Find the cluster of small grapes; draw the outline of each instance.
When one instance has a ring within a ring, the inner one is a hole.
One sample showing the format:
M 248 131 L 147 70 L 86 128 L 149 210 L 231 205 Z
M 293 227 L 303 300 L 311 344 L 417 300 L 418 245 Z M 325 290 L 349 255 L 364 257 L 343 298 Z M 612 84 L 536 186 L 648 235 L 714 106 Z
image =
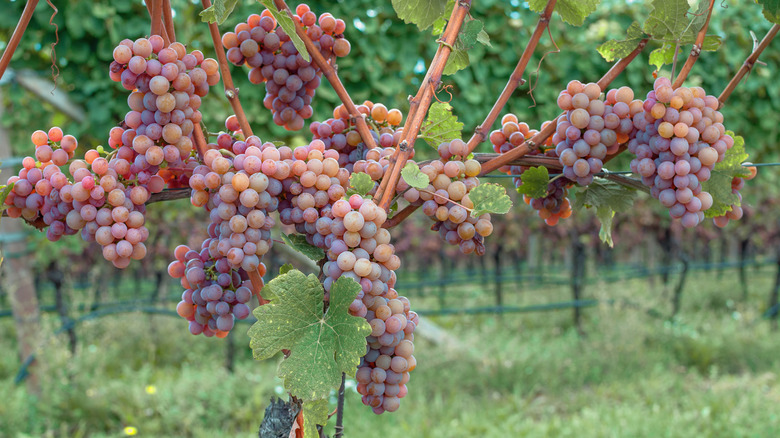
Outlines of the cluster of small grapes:
M 38 131 L 33 133 L 32 140 L 36 147 L 35 157 L 25 157 L 18 176 L 11 177 L 8 182 L 15 185 L 7 200 L 9 217 L 22 217 L 33 224 L 40 219 L 47 228 L 47 239 L 57 241 L 64 235 L 71 235 L 81 231 L 81 237 L 86 241 L 96 241 L 103 246 L 102 252 L 104 257 L 120 269 L 128 266 L 131 259 L 142 259 L 147 252 L 144 243 L 150 234 L 144 224 L 145 203 L 148 199 L 148 190 L 143 186 L 127 187 L 118 181 L 117 173 L 97 150 L 89 150 L 85 155 L 86 161 L 76 159 L 70 163 L 68 171 L 72 177 L 72 181 L 58 167 L 67 164 L 67 159 L 72 157 L 78 145 L 76 139 L 70 135 L 63 135 L 61 128 L 55 127 L 46 132 Z
M 118 151 L 116 166 L 120 175 L 129 181 L 137 176 L 139 184 L 146 184 L 151 176 L 157 174 L 170 186 L 185 186 L 188 173 L 182 170 L 192 168 L 191 153 L 193 149 L 192 134 L 195 125 L 201 121 L 202 116 L 199 110 L 201 98 L 207 94 L 210 86 L 215 85 L 220 80 L 218 64 L 213 58 L 205 59 L 200 51 L 195 50 L 188 54 L 184 45 L 177 42 L 165 47 L 161 37 L 154 35 L 147 39 L 123 40 L 114 50 L 110 71 L 111 78 L 122 83 L 123 87 L 132 91 L 128 97 L 129 112 L 125 115 L 124 124 L 126 129 L 114 128 L 110 134 L 109 145 L 122 151 L 122 145 L 130 150 L 120 155 Z
M 416 367 L 416 360 L 414 356 L 413 333 L 419 319 L 416 313 L 410 310 L 409 299 L 399 295 L 394 288 L 396 281 L 395 271 L 400 267 L 400 258 L 395 254 L 388 230 L 382 227 L 387 217 L 386 213 L 371 200 L 353 194 L 348 200 L 341 199 L 332 204 L 329 215 L 317 220 L 317 233 L 326 234 L 325 241 L 329 243 L 327 250 L 328 261 L 322 268 L 327 277 L 323 284 L 327 293 L 330 289 L 332 282 L 341 277 L 353 278 L 362 288 L 349 308 L 352 315 L 364 317 L 369 323 L 373 332 L 367 337 L 367 352 L 357 369 L 358 390 L 365 405 L 372 407 L 374 413 L 393 412 L 399 408 L 401 399 L 406 395 L 410 372 Z
M 174 252 L 176 259 L 168 265 L 168 273 L 174 278 L 180 279 L 184 291 L 176 309 L 178 314 L 189 321 L 189 330 L 194 335 L 202 334 L 208 337 L 224 338 L 234 326 L 236 319 L 241 320 L 247 318 L 250 313 L 248 303 L 253 297 L 246 270 L 233 268 L 226 257 L 214 255 L 210 247 L 210 238 L 202 243 L 200 251 L 193 250 L 185 245 L 178 246 Z M 260 264 L 262 274 L 265 270 L 265 266 Z
M 480 184 L 477 175 L 482 171 L 479 162 L 473 159 L 463 160 L 468 154 L 468 148 L 465 142 L 459 139 L 441 144 L 438 148 L 440 160 L 434 160 L 419 169 L 429 178 L 429 185 L 423 189 L 408 188 L 404 194 L 405 199 L 413 204 L 422 201 L 422 211 L 435 222 L 431 230 L 438 231 L 441 238 L 449 244 L 457 245 L 464 254 L 475 252 L 479 255 L 483 255 L 485 250 L 483 239 L 492 233 L 493 229 L 489 213 L 476 217 L 470 214 L 474 205 L 467 194 Z
M 540 198 L 532 198 L 524 195 L 524 201 L 537 211 L 539 216 L 549 225 L 556 225 L 561 218 L 568 218 L 572 212 L 567 187 L 574 182 L 562 176 L 552 180 L 548 186 L 547 196 Z M 511 113 L 503 116 L 501 121 L 502 127 L 498 130 L 494 130 L 489 137 L 495 153 L 506 153 L 519 146 L 529 139 L 536 135 L 539 131 L 533 130 L 524 122 L 518 122 L 517 116 Z M 526 156 L 537 156 L 558 157 L 552 145 L 552 138 L 548 137 L 543 144 L 530 151 Z M 530 166 L 504 166 L 500 170 L 510 175 L 521 175 Z M 523 183 L 520 177 L 516 176 L 512 180 L 518 189 Z M 550 122 L 546 122 L 542 125 L 543 129 Z
M 333 117 L 321 122 L 314 121 L 310 125 L 310 130 L 314 137 L 323 141 L 327 149 L 332 149 L 339 152 L 339 165 L 352 172 L 355 163 L 366 158 L 367 148 L 351 119 L 346 107 L 339 105 L 333 110 Z M 403 131 L 400 125 L 403 118 L 402 112 L 397 109 L 388 109 L 384 104 L 366 101 L 362 104 L 357 106 L 359 113 L 365 116 L 371 126 L 379 131 L 371 131 L 375 141 L 380 148 L 390 148 L 397 145 Z M 375 177 L 378 173 L 375 168 L 371 175 L 374 180 L 381 179 L 382 175 Z
M 738 203 L 731 205 L 731 209 L 725 215 L 714 217 L 713 221 L 715 225 L 721 228 L 727 226 L 730 220 L 738 220 L 742 218 L 743 214 L 743 210 L 741 206 L 742 197 L 740 191 L 744 187 L 745 181 L 753 179 L 757 173 L 757 168 L 754 166 L 749 166 L 748 168 L 750 172 L 749 175 L 742 177 L 734 177 L 731 182 L 732 194 L 736 195 L 738 199 Z
M 287 33 L 281 28 L 268 10 L 264 10 L 262 14 L 251 14 L 246 21 L 235 26 L 234 32 L 226 32 L 222 38 L 223 45 L 227 50 L 227 59 L 236 66 L 246 65 L 251 68 L 248 79 L 254 84 L 265 83 L 266 95 L 263 102 L 265 107 L 272 111 L 274 123 L 289 130 L 298 130 L 303 128 L 305 119 L 310 118 L 313 113 L 311 102 L 321 81 L 322 71 L 311 61 L 306 61 L 300 54 Z M 343 20 L 334 18 L 331 13 L 324 13 L 318 17 L 305 3 L 297 6 L 294 18 L 305 30 L 325 59 L 348 56 L 351 44 L 342 36 L 346 26 Z
M 566 112 L 558 119 L 557 128 L 552 140 L 563 168 L 563 174 L 568 180 L 576 181 L 579 185 L 586 186 L 592 182 L 594 174 L 601 171 L 605 157 L 617 153 L 620 144 L 628 141 L 635 129 L 632 119 L 636 114 L 642 111 L 642 102 L 634 99 L 634 93 L 630 88 L 625 87 L 607 92 L 606 101 L 600 99 L 602 91 L 597 83 L 583 84 L 576 80 L 569 83 L 566 90 L 562 91 L 558 98 L 558 106 Z
M 669 78 L 661 77 L 655 81 L 653 91 L 649 92 L 643 106 L 644 112 L 634 118 L 634 123 L 639 132 L 628 144 L 628 150 L 637 157 L 631 161 L 631 170 L 641 175 L 643 184 L 651 188 L 651 194 L 667 207 L 672 218 L 680 218 L 684 227 L 694 227 L 704 220 L 704 211 L 711 207 L 713 202 L 712 196 L 702 189 L 701 183 L 709 179 L 714 165 L 723 159 L 727 150 L 733 146 L 734 139 L 725 133 L 722 114 L 718 110 L 719 104 L 716 97 L 706 95 L 705 91 L 699 87 L 673 89 Z

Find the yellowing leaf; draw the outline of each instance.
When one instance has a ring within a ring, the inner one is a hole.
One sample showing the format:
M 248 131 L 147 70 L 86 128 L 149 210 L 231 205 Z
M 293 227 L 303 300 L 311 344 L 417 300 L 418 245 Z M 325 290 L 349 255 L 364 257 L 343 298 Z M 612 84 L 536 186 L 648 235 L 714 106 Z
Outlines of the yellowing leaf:
M 512 201 L 506 193 L 505 188 L 498 184 L 487 184 L 481 184 L 469 192 L 469 198 L 474 205 L 471 215 L 477 217 L 483 214 L 488 213 L 505 214 L 512 208 Z

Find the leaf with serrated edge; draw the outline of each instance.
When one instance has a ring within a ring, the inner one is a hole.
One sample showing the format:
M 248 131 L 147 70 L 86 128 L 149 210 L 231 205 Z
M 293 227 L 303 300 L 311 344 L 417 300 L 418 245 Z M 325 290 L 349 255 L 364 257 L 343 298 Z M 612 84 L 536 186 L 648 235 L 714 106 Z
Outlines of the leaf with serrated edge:
M 265 287 L 271 291 L 272 301 L 255 309 L 253 313 L 258 321 L 249 329 L 250 343 L 255 360 L 268 359 L 285 348 L 291 353 L 279 365 L 278 374 L 284 381 L 284 388 L 293 395 L 303 400 L 317 400 L 327 397 L 331 390 L 340 387 L 342 372 L 353 377 L 361 357 L 365 355 L 366 338 L 372 331 L 366 320 L 349 314 L 349 307 L 361 289 L 360 285 L 351 278 L 341 277 L 331 286 L 328 310 L 323 314 L 324 289 L 314 274 L 307 276 L 295 269 L 270 281 Z
M 668 44 L 664 44 L 663 46 L 652 51 L 649 56 L 649 64 L 656 67 L 657 70 L 667 64 L 671 64 L 674 59 L 675 47 Z
M 578 26 L 582 25 L 586 17 L 595 11 L 601 0 L 558 0 L 553 10 L 558 13 L 563 21 L 571 25 Z M 531 10 L 538 12 L 543 11 L 549 0 L 529 0 L 528 2 Z
M 421 32 L 435 23 L 438 19 L 442 18 L 446 19 L 448 0 L 392 0 L 392 4 L 399 18 L 405 22 L 417 25 Z
M 651 4 L 652 9 L 649 16 L 645 22 L 642 30 L 656 39 L 675 41 L 685 33 L 691 22 L 687 15 L 689 8 L 688 0 L 653 0 Z
M 549 181 L 549 173 L 547 168 L 543 166 L 531 167 L 523 172 L 520 177 L 522 184 L 517 188 L 517 192 L 521 194 L 527 195 L 532 198 L 543 198 L 547 196 Z
M 369 175 L 363 172 L 358 172 L 352 174 L 349 179 L 349 184 L 352 189 L 354 189 L 354 193 L 365 196 L 373 189 L 375 184 Z
M 442 102 L 436 102 L 431 105 L 426 118 L 421 127 L 420 132 L 420 136 L 432 147 L 436 149 L 442 143 L 451 141 L 455 139 L 460 139 L 462 135 L 463 123 L 458 121 L 457 116 L 452 113 L 452 108 L 448 103 Z
M 608 207 L 617 212 L 624 212 L 629 210 L 633 205 L 634 199 L 636 195 L 636 191 L 619 184 L 600 178 L 595 178 L 591 184 L 576 194 L 574 209 L 580 209 L 586 206 L 598 208 L 604 206 Z
M 294 266 L 291 264 L 287 263 L 287 264 L 282 265 L 279 270 L 279 275 L 283 275 L 290 271 L 294 269 Z
M 470 50 L 476 43 L 479 35 L 483 30 L 484 24 L 479 20 L 474 19 L 464 23 L 458 36 L 458 40 L 461 44 L 461 48 L 465 50 Z
M 312 60 L 302 40 L 297 34 L 295 30 L 295 25 L 291 18 L 284 12 L 277 9 L 273 1 L 274 0 L 259 0 L 261 4 L 267 8 L 274 17 L 278 23 L 289 37 L 304 60 L 308 62 Z
M 287 235 L 282 232 L 282 238 L 285 243 L 295 250 L 303 254 L 312 260 L 317 262 L 324 258 L 325 254 L 323 250 L 307 242 L 306 237 L 299 234 L 291 234 Z
M 763 14 L 766 19 L 771 22 L 775 24 L 780 24 L 780 0 L 757 0 L 755 1 L 763 7 Z
M 304 402 L 302 407 L 303 417 L 304 438 L 319 438 L 320 436 L 317 430 L 317 425 L 325 426 L 327 424 L 329 411 L 328 410 L 328 399 L 319 399 L 321 400 L 309 401 Z
M 417 189 L 425 189 L 430 183 L 429 177 L 420 170 L 418 165 L 414 161 L 409 161 L 404 167 L 401 172 L 401 176 L 408 185 Z
M 470 62 L 470 59 L 467 51 L 457 47 L 454 48 L 456 49 L 452 51 L 448 59 L 444 69 L 442 73 L 444 75 L 451 75 L 469 66 Z
M 203 22 L 215 22 L 218 24 L 222 24 L 228 17 L 231 14 L 237 3 L 237 0 L 215 0 L 213 4 L 199 13 Z
M 723 215 L 732 209 L 732 205 L 739 205 L 739 197 L 732 193 L 731 183 L 734 177 L 748 176 L 749 172 L 742 164 L 749 156 L 746 152 L 744 146 L 744 139 L 731 131 L 727 131 L 726 134 L 734 137 L 734 145 L 726 151 L 723 161 L 716 163 L 712 171 L 709 180 L 702 182 L 702 190 L 709 192 L 713 199 L 713 204 L 709 209 L 705 211 L 705 217 L 711 218 Z
M 472 217 L 478 217 L 483 214 L 487 213 L 504 214 L 508 212 L 512 206 L 512 201 L 506 193 L 505 188 L 498 184 L 491 184 L 481 184 L 470 191 L 468 195 L 474 206 L 471 213 Z
M 604 43 L 597 47 L 597 50 L 606 61 L 611 62 L 624 57 L 628 55 L 635 49 L 639 42 L 645 35 L 640 26 L 637 22 L 633 22 L 626 31 L 626 38 L 622 40 L 611 40 Z

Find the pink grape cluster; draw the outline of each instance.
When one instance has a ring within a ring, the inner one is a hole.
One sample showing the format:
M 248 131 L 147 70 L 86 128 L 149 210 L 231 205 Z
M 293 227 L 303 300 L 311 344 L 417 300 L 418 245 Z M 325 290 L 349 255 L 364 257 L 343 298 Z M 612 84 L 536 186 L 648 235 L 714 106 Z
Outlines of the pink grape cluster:
M 642 102 L 634 99 L 634 92 L 627 86 L 607 93 L 606 101 L 601 99 L 602 90 L 597 83 L 583 84 L 576 80 L 569 83 L 566 90 L 562 91 L 558 98 L 558 106 L 566 112 L 559 117 L 556 131 L 552 139 L 566 178 L 583 186 L 590 185 L 594 175 L 602 170 L 604 158 L 617 152 L 620 144 L 628 140 L 634 131 L 632 117 L 642 111 Z
M 88 242 L 97 241 L 102 247 L 102 256 L 119 268 L 127 267 L 132 259 L 142 259 L 147 251 L 144 244 L 150 232 L 144 225 L 145 202 L 149 199 L 149 192 L 145 186 L 127 186 L 120 182 L 117 172 L 97 150 L 89 150 L 85 155 L 86 160 L 73 160 L 67 168 L 72 180 L 62 172 L 59 166 L 67 164 L 66 157 L 72 157 L 77 145 L 76 139 L 70 135 L 63 135 L 61 128 L 54 127 L 47 132 L 37 131 L 31 136 L 36 148 L 36 158 L 25 157 L 19 175 L 10 178 L 8 182 L 14 184 L 14 189 L 6 200 L 10 217 L 22 217 L 29 222 L 36 223 L 40 220 L 47 228 L 47 239 L 57 241 L 64 235 L 71 235 L 80 231 L 83 239 Z
M 475 207 L 467 194 L 480 184 L 477 176 L 482 169 L 478 161 L 471 159 L 462 161 L 468 154 L 467 144 L 459 139 L 441 144 L 438 148 L 440 160 L 434 160 L 419 169 L 429 178 L 429 184 L 425 189 L 408 188 L 404 194 L 405 199 L 411 203 L 422 201 L 422 212 L 435 221 L 432 230 L 438 231 L 441 238 L 447 243 L 458 246 L 465 255 L 474 252 L 481 256 L 485 251 L 483 240 L 492 233 L 493 227 L 488 212 L 476 218 L 470 212 Z M 407 187 L 405 183 L 400 188 Z
M 323 284 L 327 293 L 335 280 L 342 277 L 352 278 L 362 287 L 349 309 L 351 314 L 363 317 L 369 322 L 372 332 L 367 338 L 367 351 L 357 370 L 358 391 L 365 405 L 372 407 L 374 413 L 393 412 L 399 408 L 401 399 L 406 395 L 409 374 L 416 366 L 416 360 L 414 356 L 413 333 L 419 319 L 416 313 L 410 310 L 409 300 L 399 295 L 394 288 L 396 281 L 396 271 L 401 263 L 390 241 L 390 232 L 382 227 L 387 217 L 386 213 L 371 200 L 363 198 L 359 195 L 353 195 L 347 200 L 342 199 L 333 203 L 329 216 L 319 219 L 317 223 L 318 234 L 327 234 L 325 238 L 330 244 L 327 249 L 327 261 L 322 270 L 328 275 Z
M 176 259 L 168 265 L 168 271 L 171 276 L 180 280 L 185 289 L 176 309 L 179 315 L 189 321 L 189 330 L 194 335 L 202 334 L 207 337 L 225 337 L 234 326 L 236 320 L 246 319 L 251 314 L 248 304 L 252 297 L 251 285 L 246 271 L 232 267 L 227 258 L 213 253 L 210 247 L 211 237 L 203 242 L 199 252 L 184 245 L 178 246 L 174 252 Z M 261 264 L 263 272 L 265 267 Z
M 145 184 L 152 175 L 158 174 L 171 186 L 186 186 L 186 173 L 181 170 L 188 167 L 193 149 L 192 134 L 195 124 L 200 123 L 202 115 L 199 109 L 202 97 L 208 93 L 209 87 L 218 83 L 220 78 L 218 64 L 214 59 L 206 58 L 197 50 L 187 53 L 184 45 L 177 42 L 165 47 L 161 37 L 154 35 L 148 39 L 123 40 L 114 50 L 110 71 L 110 77 L 131 92 L 128 98 L 129 111 L 124 118 L 125 129 L 115 128 L 110 132 L 109 146 L 116 148 L 124 146 L 131 150 L 117 158 L 118 174 L 129 180 L 137 176 L 140 183 Z
M 315 121 L 310 124 L 310 131 L 315 139 L 319 139 L 323 141 L 327 149 L 332 149 L 339 152 L 338 163 L 352 173 L 355 163 L 366 158 L 368 150 L 350 117 L 345 105 L 338 105 L 333 112 L 333 117 L 321 122 Z M 388 148 L 396 146 L 400 140 L 403 129 L 399 126 L 403 118 L 401 111 L 397 109 L 389 109 L 383 104 L 366 101 L 357 107 L 358 112 L 363 115 L 371 122 L 369 126 L 375 127 L 379 131 L 372 130 L 372 134 L 377 145 L 381 148 Z M 381 179 L 381 175 L 377 176 L 377 171 L 371 173 L 373 180 Z
M 303 129 L 305 119 L 310 118 L 313 113 L 311 102 L 321 81 L 322 72 L 316 64 L 303 58 L 289 36 L 278 24 L 268 10 L 264 10 L 262 14 L 251 14 L 246 21 L 235 26 L 234 32 L 223 33 L 222 43 L 227 51 L 227 59 L 235 65 L 240 66 L 245 64 L 250 67 L 249 80 L 255 84 L 265 83 L 266 95 L 263 101 L 265 107 L 273 112 L 273 122 L 291 131 Z M 301 3 L 296 9 L 295 19 L 305 30 L 325 59 L 345 56 L 349 54 L 351 44 L 342 36 L 346 26 L 343 20 L 334 18 L 329 12 L 318 16 L 306 5 Z
M 651 194 L 667 207 L 672 218 L 680 219 L 684 227 L 694 227 L 704 220 L 704 211 L 711 207 L 713 202 L 712 196 L 702 189 L 701 183 L 709 180 L 714 165 L 723 160 L 726 151 L 734 145 L 734 139 L 726 133 L 723 123 L 723 115 L 718 111 L 719 103 L 716 97 L 707 95 L 703 88 L 698 87 L 673 89 L 669 78 L 661 77 L 655 81 L 653 91 L 649 92 L 643 106 L 644 111 L 634 117 L 634 124 L 639 131 L 635 138 L 628 142 L 628 150 L 637 157 L 631 161 L 631 170 L 641 175 L 643 184 L 651 188 Z

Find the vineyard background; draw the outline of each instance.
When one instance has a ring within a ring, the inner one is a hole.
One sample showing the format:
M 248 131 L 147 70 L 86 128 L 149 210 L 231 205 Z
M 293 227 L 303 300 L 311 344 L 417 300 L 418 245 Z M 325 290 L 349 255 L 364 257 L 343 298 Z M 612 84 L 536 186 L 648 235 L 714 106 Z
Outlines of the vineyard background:
M 551 229 L 516 197 L 513 212 L 495 220 L 496 234 L 486 240 L 486 257 L 465 257 L 436 238 L 425 218 L 414 217 L 392 231 L 402 264 L 398 287 L 431 323 L 420 341 L 420 370 L 408 401 L 392 421 L 362 412 L 353 390 L 347 401 L 353 436 L 381 431 L 386 436 L 497 436 L 507 431 L 539 436 L 598 436 L 603 423 L 620 436 L 768 436 L 780 423 L 771 406 L 779 401 L 776 322 L 778 308 L 770 302 L 780 288 L 780 223 L 777 167 L 766 167 L 744 188 L 745 217 L 722 231 L 709 224 L 688 231 L 671 222 L 662 207 L 645 195 L 630 213 L 616 217 L 613 249 L 598 241 L 599 224 L 591 212 L 582 211 Z M 252 362 L 243 328 L 223 343 L 191 338 L 171 316 L 180 293 L 165 271 L 176 243 L 199 243 L 206 218 L 184 200 L 149 207 L 149 256 L 121 272 L 104 261 L 96 248 L 74 238 L 51 243 L 42 235 L 7 218 L 0 226 L 0 240 L 6 260 L 25 259 L 42 309 L 43 348 L 39 351 L 43 394 L 39 400 L 22 389 L 27 361 L 10 352 L 18 351 L 6 293 L 7 263 L 0 279 L 0 343 L 5 352 L 0 363 L 0 397 L 11 402 L 0 405 L 0 431 L 12 436 L 102 436 L 121 436 L 140 429 L 139 436 L 208 436 L 218 430 L 236 434 L 256 428 L 268 398 L 278 390 L 274 361 Z M 106 132 L 126 111 L 125 93 L 109 80 L 106 69 L 114 46 L 122 37 L 148 34 L 148 18 L 144 4 L 104 1 L 61 4 L 54 20 L 59 26 L 57 90 L 68 97 L 64 104 L 52 99 L 49 46 L 55 39 L 48 5 L 41 3 L 0 86 L 2 180 L 20 164 L 12 158 L 30 153 L 29 132 L 56 124 L 79 138 L 82 146 L 103 143 L 95 134 Z M 404 109 L 407 93 L 418 86 L 434 48 L 430 36 L 398 21 L 389 2 L 354 0 L 337 2 L 307 2 L 314 8 L 348 18 L 352 54 L 339 62 L 339 74 L 356 101 L 368 99 Z M 535 66 L 546 56 L 533 80 L 535 106 L 523 87 L 505 108 L 535 127 L 559 113 L 554 98 L 570 79 L 595 80 L 610 67 L 592 48 L 614 37 L 647 12 L 629 1 L 605 0 L 581 28 L 564 25 L 556 16 L 549 28 L 561 53 L 544 37 L 530 65 Z M 444 81 L 452 84 L 452 106 L 469 133 L 488 111 L 538 17 L 517 1 L 485 1 L 473 9 L 491 37 L 492 48 L 477 47 L 470 53 L 472 66 Z M 780 163 L 779 140 L 780 83 L 775 78 L 780 59 L 780 42 L 775 40 L 723 110 L 729 128 L 743 136 L 752 162 Z M 716 5 L 709 31 L 724 36 L 723 48 L 700 58 L 688 82 L 715 91 L 721 90 L 752 48 L 751 30 L 760 38 L 770 27 L 758 7 L 726 2 Z M 262 91 L 233 69 L 247 115 L 260 137 L 301 145 L 304 137 L 275 127 L 262 104 Z M 179 38 L 210 55 L 207 26 L 198 21 L 198 4 L 172 0 Z M 652 78 L 644 52 L 614 84 L 650 90 Z M 231 108 L 217 92 L 204 98 L 204 119 L 209 129 L 218 130 Z M 314 120 L 326 118 L 338 100 L 329 85 L 323 85 L 314 101 Z M 8 13 L 0 14 L 0 41 L 7 41 L 24 4 L 19 0 L 3 6 Z M 259 8 L 255 1 L 242 1 L 222 30 Z M 273 251 L 269 274 L 291 258 Z M 609 166 L 612 171 L 629 168 L 625 156 Z M 434 157 L 434 150 L 419 148 L 418 157 Z M 496 408 L 473 410 L 473 402 Z M 257 386 L 241 388 L 247 379 Z M 488 142 L 476 151 L 488 152 Z

